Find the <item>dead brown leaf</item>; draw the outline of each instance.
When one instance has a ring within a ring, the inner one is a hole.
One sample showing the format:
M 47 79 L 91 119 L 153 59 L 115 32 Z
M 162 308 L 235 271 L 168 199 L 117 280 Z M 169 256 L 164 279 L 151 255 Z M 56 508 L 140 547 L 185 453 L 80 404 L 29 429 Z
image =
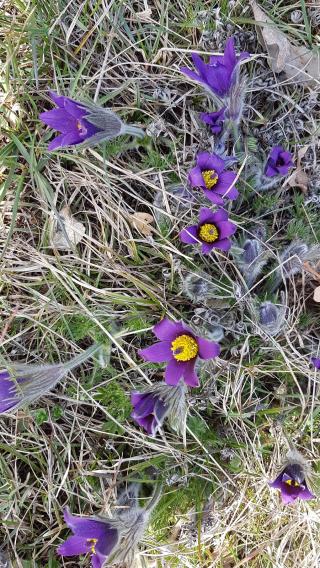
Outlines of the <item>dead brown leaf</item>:
M 82 223 L 77 221 L 71 214 L 70 208 L 66 205 L 59 213 L 60 219 L 63 224 L 64 232 L 60 225 L 56 223 L 56 226 L 51 238 L 51 246 L 56 249 L 61 250 L 72 250 L 72 246 L 76 246 L 82 239 L 85 234 L 85 227 Z
M 144 236 L 151 236 L 153 231 L 151 226 L 154 222 L 153 216 L 148 213 L 144 212 L 137 212 L 133 215 L 129 215 L 129 221 L 136 230 Z
M 295 187 L 301 189 L 303 193 L 306 193 L 308 189 L 309 177 L 303 169 L 301 165 L 301 161 L 303 157 L 308 150 L 309 146 L 305 146 L 300 148 L 297 155 L 297 167 L 287 179 L 286 182 L 290 187 Z
M 257 32 L 260 43 L 268 53 L 270 57 L 269 65 L 275 73 L 283 72 L 296 83 L 314 85 L 319 83 L 320 75 L 320 58 L 319 53 L 310 50 L 303 46 L 297 46 L 291 43 L 285 34 L 277 28 L 276 24 L 268 17 L 255 0 L 249 0 L 257 23 Z

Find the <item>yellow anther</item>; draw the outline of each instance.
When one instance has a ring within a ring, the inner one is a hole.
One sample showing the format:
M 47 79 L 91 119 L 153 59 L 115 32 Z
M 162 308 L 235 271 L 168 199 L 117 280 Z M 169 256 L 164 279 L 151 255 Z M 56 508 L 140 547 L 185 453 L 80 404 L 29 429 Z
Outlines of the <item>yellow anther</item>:
M 203 241 L 207 243 L 212 243 L 216 241 L 219 237 L 219 233 L 217 227 L 213 224 L 209 223 L 205 223 L 200 227 L 199 234 L 199 238 Z
M 98 541 L 98 539 L 94 538 L 89 538 L 91 539 L 87 539 L 87 541 L 91 546 L 90 551 L 92 554 L 96 554 L 96 548 L 95 548 Z
M 202 176 L 206 186 L 206 188 L 210 190 L 211 189 L 217 184 L 219 177 L 218 179 L 218 174 L 214 171 L 216 170 L 206 170 L 202 172 Z
M 297 481 L 290 479 L 289 479 L 285 481 L 286 484 L 290 486 L 299 487 L 300 487 L 300 485 Z
M 173 342 L 172 340 L 171 348 L 174 358 L 179 361 L 188 361 L 196 357 L 198 353 L 198 345 L 195 339 L 188 335 L 182 335 L 177 337 Z

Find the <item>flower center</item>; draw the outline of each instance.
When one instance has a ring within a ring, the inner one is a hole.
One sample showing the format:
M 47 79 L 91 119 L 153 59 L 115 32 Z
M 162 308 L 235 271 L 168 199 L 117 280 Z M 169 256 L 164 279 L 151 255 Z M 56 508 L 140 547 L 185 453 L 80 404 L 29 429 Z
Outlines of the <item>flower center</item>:
M 210 190 L 211 189 L 217 184 L 219 177 L 218 179 L 218 175 L 213 169 L 211 170 L 206 170 L 202 172 L 202 176 L 206 186 L 206 188 Z
M 173 340 L 171 346 L 171 350 L 175 359 L 179 361 L 188 361 L 196 357 L 198 353 L 198 345 L 196 340 L 192 337 L 188 335 L 182 335 Z
M 203 241 L 207 243 L 212 243 L 216 241 L 219 237 L 219 233 L 217 227 L 213 224 L 210 223 L 206 223 L 202 225 L 201 226 L 199 230 L 199 238 Z
M 300 487 L 300 485 L 297 481 L 290 479 L 289 479 L 285 481 L 286 484 L 290 486 L 296 487 Z
M 77 120 L 76 123 L 76 125 L 80 135 L 83 136 L 85 136 L 87 134 L 87 130 L 81 121 L 82 120 Z
M 91 539 L 87 539 L 87 543 L 91 544 L 90 551 L 92 554 L 96 554 L 96 548 L 95 548 L 98 541 L 98 539 L 94 538 L 89 538 Z

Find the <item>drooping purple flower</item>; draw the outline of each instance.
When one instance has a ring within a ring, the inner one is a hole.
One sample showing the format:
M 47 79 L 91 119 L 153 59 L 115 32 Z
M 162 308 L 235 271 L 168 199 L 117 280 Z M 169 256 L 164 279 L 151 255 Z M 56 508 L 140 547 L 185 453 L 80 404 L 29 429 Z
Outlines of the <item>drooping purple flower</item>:
M 228 213 L 223 209 L 213 212 L 208 208 L 202 208 L 200 211 L 198 224 L 187 227 L 181 231 L 179 235 L 180 239 L 183 243 L 191 244 L 202 243 L 202 254 L 209 254 L 214 248 L 228 251 L 231 247 L 231 241 L 229 237 L 234 234 L 237 228 L 236 225 L 228 220 Z
M 312 357 L 311 360 L 311 362 L 317 370 L 320 370 L 320 358 L 314 357 Z
M 316 498 L 309 490 L 306 483 L 303 468 L 300 463 L 291 463 L 286 466 L 275 480 L 269 484 L 272 487 L 280 490 L 283 503 L 288 504 L 299 498 L 303 500 L 308 500 Z
M 184 434 L 186 418 L 186 386 L 181 380 L 176 387 L 170 386 L 163 383 L 157 384 L 147 388 L 142 392 L 131 392 L 131 402 L 134 408 L 131 417 L 152 436 L 156 435 L 157 431 L 162 425 L 165 419 L 168 418 L 169 425 L 179 434 Z
M 236 80 L 238 63 L 250 55 L 246 52 L 242 52 L 240 56 L 236 56 L 234 44 L 234 38 L 230 37 L 227 41 L 225 47 L 224 55 L 220 56 L 214 55 L 209 58 L 209 63 L 205 63 L 198 54 L 192 54 L 192 58 L 197 72 L 183 66 L 180 71 L 192 79 L 200 83 L 221 98 L 228 96 L 230 89 Z
M 174 322 L 165 318 L 153 327 L 153 332 L 160 341 L 145 349 L 139 350 L 139 355 L 149 362 L 168 362 L 165 373 L 165 380 L 168 385 L 177 385 L 180 379 L 183 378 L 186 384 L 194 388 L 199 385 L 198 377 L 195 371 L 195 364 L 198 357 L 205 360 L 214 358 L 218 356 L 220 352 L 220 348 L 219 344 L 197 336 L 182 322 Z
M 200 113 L 200 119 L 205 123 L 209 125 L 210 125 L 212 133 L 215 134 L 220 134 L 223 129 L 224 124 L 226 107 L 224 107 L 219 110 L 215 112 L 207 113 Z
M 0 370 L 0 414 L 17 409 L 28 404 L 47 393 L 70 371 L 85 361 L 102 348 L 100 345 L 94 344 L 86 350 L 77 355 L 67 362 L 63 363 L 49 365 L 17 364 L 10 364 L 7 369 Z
M 131 415 L 134 420 L 152 436 L 156 434 L 157 430 L 162 424 L 168 409 L 168 407 L 163 403 L 158 394 L 148 393 L 131 392 L 131 402 L 134 408 L 134 409 Z
M 217 205 L 224 205 L 223 197 L 232 200 L 237 198 L 239 194 L 237 189 L 234 186 L 236 175 L 233 171 L 225 170 L 226 165 L 225 160 L 215 154 L 211 154 L 207 152 L 202 152 L 197 155 L 197 160 L 196 165 L 189 173 L 188 180 L 193 188 L 198 187 L 202 188 L 206 196 L 209 200 Z
M 48 150 L 82 144 L 82 147 L 92 146 L 106 140 L 109 140 L 119 135 L 127 133 L 138 136 L 144 136 L 143 131 L 139 128 L 133 126 L 125 125 L 116 114 L 109 110 L 90 103 L 83 103 L 64 96 L 60 96 L 53 92 L 50 92 L 50 96 L 58 108 L 41 113 L 39 117 L 45 124 L 61 133 L 48 146 Z
M 107 558 L 117 544 L 119 539 L 119 531 L 110 524 L 107 519 L 99 519 L 95 517 L 79 517 L 71 515 L 67 508 L 64 513 L 64 520 L 73 533 L 73 536 L 69 537 L 64 543 L 59 546 L 57 551 L 60 556 L 76 556 L 90 553 L 92 568 L 102 568 Z
M 273 177 L 279 175 L 283 176 L 287 174 L 290 168 L 294 166 L 292 159 L 292 154 L 288 151 L 284 150 L 284 148 L 280 146 L 276 146 L 271 149 L 270 155 L 267 160 L 264 173 L 268 177 Z

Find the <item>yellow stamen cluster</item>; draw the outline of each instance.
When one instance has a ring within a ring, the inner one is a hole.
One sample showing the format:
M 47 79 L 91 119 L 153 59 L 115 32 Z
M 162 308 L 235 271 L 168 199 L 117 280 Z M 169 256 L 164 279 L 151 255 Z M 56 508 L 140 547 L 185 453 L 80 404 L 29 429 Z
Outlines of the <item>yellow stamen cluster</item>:
M 216 170 L 206 170 L 202 172 L 202 176 L 205 183 L 207 189 L 211 190 L 217 183 L 219 178 L 218 179 L 218 174 L 214 171 Z
M 299 487 L 300 487 L 300 485 L 297 481 L 290 479 L 289 479 L 285 481 L 286 484 L 290 486 Z
M 91 539 L 87 539 L 87 542 L 91 545 L 91 549 L 90 550 L 92 554 L 96 554 L 96 545 L 98 541 L 98 539 L 94 538 L 89 538 Z
M 173 342 L 172 340 L 171 348 L 174 358 L 179 361 L 188 361 L 196 357 L 198 353 L 198 345 L 195 339 L 188 335 L 182 335 L 177 337 Z
M 205 223 L 200 227 L 199 232 L 199 239 L 207 243 L 212 243 L 216 241 L 219 237 L 219 233 L 217 227 L 213 224 L 209 223 Z

